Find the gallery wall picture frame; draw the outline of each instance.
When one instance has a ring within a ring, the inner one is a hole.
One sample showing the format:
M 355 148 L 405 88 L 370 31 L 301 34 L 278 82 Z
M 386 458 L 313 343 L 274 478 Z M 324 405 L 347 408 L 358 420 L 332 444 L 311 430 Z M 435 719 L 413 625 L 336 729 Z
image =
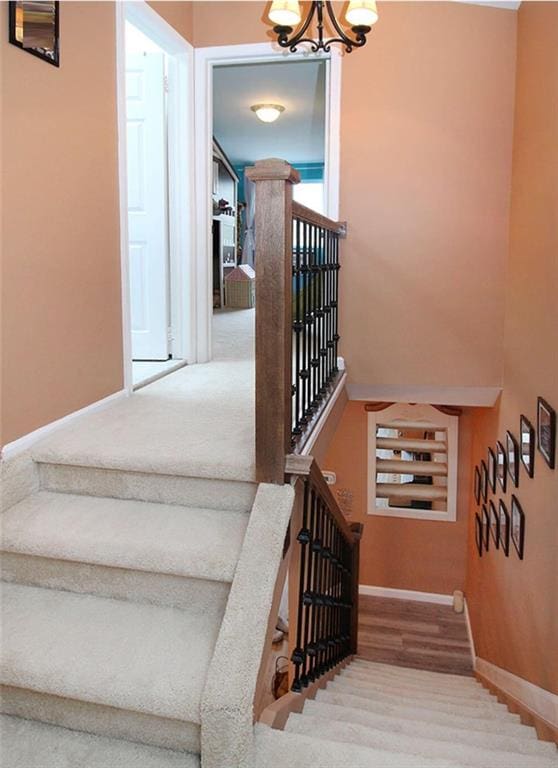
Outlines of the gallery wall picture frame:
M 519 481 L 519 445 L 513 434 L 508 430 L 506 433 L 506 444 L 507 462 L 508 474 L 512 481 L 515 487 L 518 487 Z
M 488 511 L 486 505 L 483 505 L 482 510 L 482 523 L 483 543 L 484 549 L 487 553 L 489 549 L 489 541 L 490 535 L 489 531 L 490 527 L 490 519 Z
M 498 549 L 499 547 L 499 539 L 500 535 L 499 530 L 499 516 L 494 503 L 491 499 L 489 505 L 490 529 L 490 534 L 492 538 L 495 548 Z
M 533 426 L 527 417 L 522 414 L 520 418 L 520 453 L 521 461 L 529 477 L 533 479 L 534 473 L 535 434 Z
M 537 404 L 537 443 L 538 449 L 548 465 L 551 469 L 555 469 L 556 439 L 556 412 L 543 397 L 538 397 Z
M 499 441 L 497 441 L 496 452 L 496 469 L 498 481 L 503 493 L 506 493 L 507 477 L 507 455 L 503 444 Z
M 26 52 L 56 67 L 60 67 L 60 3 L 56 0 L 37 0 L 33 3 L 25 3 L 20 0 L 9 0 L 8 7 L 9 42 Z
M 488 471 L 488 479 L 489 485 L 493 493 L 497 492 L 496 491 L 496 456 L 492 448 L 488 448 L 488 461 L 487 465 Z
M 515 495 L 512 495 L 511 502 L 510 524 L 511 530 L 511 538 L 517 553 L 520 560 L 523 560 L 524 556 L 525 534 L 525 516 L 519 501 Z
M 478 512 L 475 515 L 475 541 L 479 557 L 482 557 L 483 551 L 483 532 L 482 521 L 480 516 Z
M 482 498 L 486 503 L 488 495 L 488 472 L 486 462 L 483 460 L 481 460 L 481 492 Z
M 477 506 L 480 504 L 481 494 L 481 477 L 479 468 L 475 465 L 474 474 L 474 495 Z
M 503 500 L 499 500 L 499 540 L 501 547 L 506 557 L 509 557 L 510 535 L 510 517 L 505 504 Z

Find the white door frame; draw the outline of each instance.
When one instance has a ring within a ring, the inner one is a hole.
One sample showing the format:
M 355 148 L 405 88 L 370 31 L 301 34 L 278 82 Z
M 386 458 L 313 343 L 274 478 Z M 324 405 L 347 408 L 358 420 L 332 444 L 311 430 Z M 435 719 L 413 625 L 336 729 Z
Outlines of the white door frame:
M 115 2 L 116 24 L 118 138 L 119 164 L 120 232 L 123 334 L 123 357 L 124 389 L 130 393 L 133 389 L 131 330 L 131 314 L 128 237 L 125 68 L 125 22 L 130 21 L 168 54 L 168 143 L 169 163 L 168 174 L 169 196 L 168 202 L 171 323 L 173 331 L 171 350 L 174 358 L 197 362 L 195 323 L 195 282 L 194 245 L 195 241 L 194 188 L 194 118 L 193 80 L 194 64 L 193 47 L 143 0 Z
M 337 221 L 339 214 L 340 119 L 341 107 L 341 67 L 342 57 L 339 51 L 333 49 L 330 54 L 313 55 L 306 53 L 290 54 L 274 43 L 252 44 L 195 48 L 195 89 L 196 99 L 195 122 L 196 151 L 195 162 L 196 200 L 196 249 L 197 257 L 196 286 L 197 301 L 196 305 L 197 359 L 201 363 L 210 360 L 212 355 L 212 325 L 213 299 L 211 263 L 212 245 L 211 234 L 212 142 L 213 111 L 212 106 L 213 84 L 213 68 L 217 65 L 268 62 L 282 59 L 286 62 L 314 59 L 327 60 L 324 184 L 325 189 L 326 215 Z

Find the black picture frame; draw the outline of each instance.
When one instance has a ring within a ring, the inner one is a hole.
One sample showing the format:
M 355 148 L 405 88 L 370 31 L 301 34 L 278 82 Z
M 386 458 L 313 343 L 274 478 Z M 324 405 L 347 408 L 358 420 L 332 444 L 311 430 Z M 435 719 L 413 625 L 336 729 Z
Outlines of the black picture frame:
M 503 500 L 499 500 L 499 540 L 501 547 L 506 557 L 509 557 L 510 537 L 510 516 Z
M 556 412 L 543 397 L 538 397 L 537 404 L 537 447 L 548 465 L 551 469 L 555 469 L 556 439 Z
M 18 0 L 9 0 L 8 7 L 9 42 L 24 51 L 56 67 L 60 67 L 60 7 L 59 0 L 48 0 L 44 3 L 51 5 L 54 14 L 53 33 L 53 45 L 52 49 L 48 49 L 37 47 L 24 47 L 23 43 L 18 35 L 17 20 L 17 14 Z
M 505 449 L 503 445 L 500 441 L 497 441 L 496 450 L 496 469 L 498 481 L 503 493 L 506 493 L 507 477 L 507 457 Z
M 513 434 L 509 430 L 506 433 L 506 449 L 508 474 L 516 488 L 519 484 L 519 445 Z
M 486 462 L 483 460 L 481 460 L 481 494 L 482 498 L 486 503 L 488 495 L 488 472 Z
M 533 426 L 527 417 L 522 414 L 520 418 L 520 455 L 521 461 L 529 477 L 533 479 L 534 473 L 535 434 Z
M 512 495 L 511 502 L 510 524 L 511 532 L 511 538 L 517 553 L 520 560 L 523 560 L 524 556 L 525 532 L 525 516 L 519 501 L 515 495 Z
M 492 448 L 488 448 L 488 460 L 487 464 L 488 474 L 488 479 L 489 485 L 493 493 L 497 492 L 496 491 L 496 456 Z
M 483 504 L 482 511 L 482 525 L 483 541 L 484 549 L 487 553 L 489 549 L 489 541 L 490 535 L 489 531 L 490 527 L 490 519 L 488 511 L 486 505 Z
M 475 541 L 479 557 L 482 557 L 483 551 L 483 534 L 482 521 L 480 516 L 478 512 L 475 515 Z
M 480 472 L 478 466 L 475 466 L 474 473 L 474 495 L 477 506 L 480 504 L 481 494 L 481 477 Z
M 490 534 L 492 538 L 495 548 L 498 549 L 499 547 L 499 516 L 494 503 L 490 499 L 489 506 L 490 530 Z

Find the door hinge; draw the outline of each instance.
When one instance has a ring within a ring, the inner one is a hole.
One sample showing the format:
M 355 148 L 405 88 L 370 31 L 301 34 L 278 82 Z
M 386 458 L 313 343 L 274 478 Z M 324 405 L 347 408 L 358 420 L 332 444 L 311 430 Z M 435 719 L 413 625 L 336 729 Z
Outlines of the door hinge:
M 164 91 L 165 93 L 169 93 L 169 80 L 167 75 L 164 75 L 163 80 Z

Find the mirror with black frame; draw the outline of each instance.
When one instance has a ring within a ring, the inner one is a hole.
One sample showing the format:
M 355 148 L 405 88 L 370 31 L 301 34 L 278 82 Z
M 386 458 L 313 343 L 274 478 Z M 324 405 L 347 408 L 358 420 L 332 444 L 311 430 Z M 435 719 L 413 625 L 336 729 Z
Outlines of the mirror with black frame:
M 59 41 L 59 0 L 11 0 L 9 4 L 9 42 L 19 47 L 29 53 L 57 67 L 60 65 Z

